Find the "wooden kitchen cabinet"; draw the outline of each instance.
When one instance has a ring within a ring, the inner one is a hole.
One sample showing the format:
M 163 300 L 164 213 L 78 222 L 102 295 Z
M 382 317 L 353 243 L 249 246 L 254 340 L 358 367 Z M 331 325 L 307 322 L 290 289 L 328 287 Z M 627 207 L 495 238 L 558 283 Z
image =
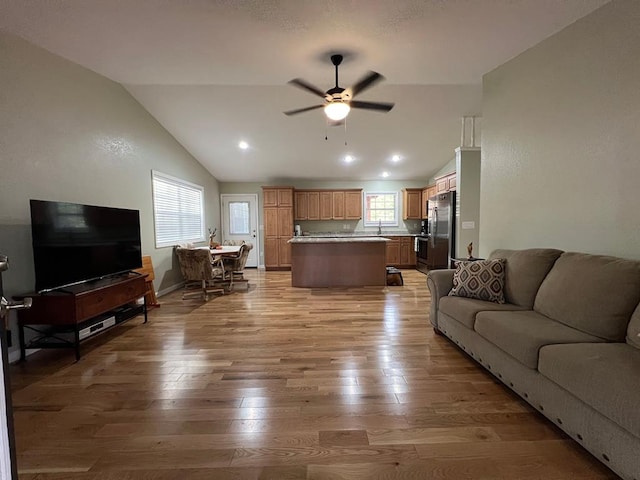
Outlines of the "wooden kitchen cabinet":
M 414 246 L 415 237 L 411 236 L 400 236 L 396 237 L 388 237 L 391 241 L 387 242 L 386 258 L 387 266 L 394 266 L 400 268 L 415 268 L 416 264 L 416 256 Z
M 457 181 L 456 172 L 436 179 L 436 193 L 438 194 L 456 190 Z
M 293 207 L 293 188 L 278 188 L 278 207 Z
M 421 189 L 417 188 L 407 188 L 403 190 L 403 220 L 412 219 L 421 219 L 422 209 L 421 210 L 422 197 L 422 193 Z
M 362 190 L 357 190 L 355 191 L 345 191 L 345 219 L 350 220 L 358 220 L 362 218 Z
M 432 185 L 425 188 L 422 192 L 421 211 L 421 219 L 428 219 L 428 199 L 433 196 L 437 193 L 436 185 Z
M 295 210 L 294 221 L 309 220 L 320 220 L 320 191 L 301 191 L 295 191 L 294 197 L 295 199 L 294 212 Z
M 415 238 L 410 236 L 405 237 L 400 237 L 400 263 L 402 267 L 409 268 L 415 268 L 416 264 L 416 255 L 414 241 L 415 243 Z
M 400 266 L 400 241 L 399 237 L 390 237 L 390 241 L 386 242 L 386 260 L 387 266 Z
M 289 239 L 293 236 L 293 213 L 291 208 L 278 208 L 277 212 L 278 224 L 278 237 L 282 238 L 285 237 Z
M 279 257 L 278 250 L 279 240 L 276 236 L 272 238 L 264 238 L 264 262 L 266 270 L 273 269 L 279 267 Z
M 318 191 L 309 191 L 308 194 L 308 213 L 307 220 L 320 220 L 320 195 Z
M 263 207 L 278 207 L 278 193 L 277 189 L 266 189 L 265 190 L 263 186 Z
M 293 206 L 294 195 L 292 187 L 263 187 L 263 205 L 264 237 L 264 263 L 267 270 L 290 269 L 290 246 L 287 242 L 293 237 L 293 219 L 294 215 Z
M 279 267 L 291 267 L 291 244 L 287 242 L 291 239 L 289 238 L 280 238 L 278 241 L 278 259 Z
M 448 177 L 448 187 L 449 191 L 455 191 L 457 186 L 457 178 L 455 174 L 453 175 Z
M 333 210 L 332 219 L 337 220 L 341 220 L 345 219 L 345 191 L 332 191 L 332 206 Z
M 273 237 L 277 239 L 279 230 L 278 213 L 278 207 L 266 207 L 263 209 L 264 231 L 265 238 Z
M 362 189 L 350 189 L 346 190 L 296 190 L 294 195 L 295 199 L 295 220 L 358 220 L 362 218 Z
M 319 191 L 320 207 L 320 220 L 333 220 L 333 191 Z
M 297 191 L 295 193 L 295 205 L 294 209 L 295 213 L 294 217 L 296 221 L 303 220 L 308 220 L 309 206 L 309 192 Z

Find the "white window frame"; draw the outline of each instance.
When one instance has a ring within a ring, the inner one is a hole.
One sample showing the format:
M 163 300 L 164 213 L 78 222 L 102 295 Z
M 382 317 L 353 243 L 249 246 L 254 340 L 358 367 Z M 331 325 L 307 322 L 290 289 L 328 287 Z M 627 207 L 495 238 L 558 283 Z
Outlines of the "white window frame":
M 397 191 L 385 191 L 387 192 L 379 191 L 375 191 L 373 192 L 365 192 L 363 196 L 363 207 L 364 217 L 363 221 L 365 226 L 399 226 L 399 195 Z M 394 196 L 394 219 L 391 221 L 382 221 L 381 223 L 378 221 L 368 221 L 369 216 L 368 211 L 368 204 L 367 200 L 369 196 L 375 196 L 378 195 L 390 195 Z
M 154 214 L 154 232 L 156 248 L 174 246 L 183 243 L 193 243 L 205 241 L 205 233 L 204 190 L 202 186 L 156 171 L 152 170 L 152 195 Z M 193 229 L 189 230 L 189 225 L 184 225 L 179 222 L 180 214 L 187 206 L 182 204 L 179 197 L 174 198 L 166 197 L 161 199 L 170 202 L 175 200 L 174 209 L 174 213 L 178 221 L 171 225 L 165 220 L 159 218 L 158 214 L 157 193 L 156 181 L 162 182 L 178 189 L 178 191 L 186 193 L 192 196 L 195 193 L 198 197 L 197 201 L 198 205 L 191 204 L 190 207 L 196 207 L 199 217 L 199 227 L 197 232 Z M 160 235 L 160 228 L 164 227 L 166 229 L 167 225 L 175 228 L 168 233 L 165 231 Z

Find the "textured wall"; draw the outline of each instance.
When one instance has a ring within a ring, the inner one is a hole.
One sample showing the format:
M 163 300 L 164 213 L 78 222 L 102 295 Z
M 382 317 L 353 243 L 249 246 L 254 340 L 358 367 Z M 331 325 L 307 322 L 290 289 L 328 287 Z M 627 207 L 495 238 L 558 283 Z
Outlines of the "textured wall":
M 640 60 L 640 2 L 615 0 L 486 75 L 483 81 L 483 133 L 482 146 L 480 255 L 485 256 L 495 248 L 555 247 L 562 249 L 640 258 L 640 216 L 638 212 L 640 169 Z
M 166 289 L 181 281 L 181 275 L 173 257 L 171 248 L 155 249 L 151 181 L 151 169 L 157 170 L 205 186 L 207 225 L 219 224 L 219 198 L 217 181 L 187 152 L 118 84 L 28 43 L 17 37 L 0 33 L 0 162 L 3 182 L 0 191 L 0 251 L 10 256 L 10 271 L 4 275 L 5 294 L 11 295 L 34 289 L 29 202 L 31 198 L 128 208 L 141 210 L 142 254 L 152 255 L 156 274 L 156 289 Z

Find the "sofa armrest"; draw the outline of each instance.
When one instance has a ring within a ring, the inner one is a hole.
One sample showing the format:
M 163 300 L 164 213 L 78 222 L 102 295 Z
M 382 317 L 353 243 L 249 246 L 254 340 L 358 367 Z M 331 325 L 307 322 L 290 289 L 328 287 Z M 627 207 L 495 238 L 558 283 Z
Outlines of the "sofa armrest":
M 427 275 L 427 285 L 431 294 L 431 298 L 430 321 L 434 328 L 438 329 L 437 320 L 437 315 L 440 298 L 447 295 L 453 286 L 453 278 L 455 269 L 446 269 L 444 270 L 436 270 L 430 271 Z

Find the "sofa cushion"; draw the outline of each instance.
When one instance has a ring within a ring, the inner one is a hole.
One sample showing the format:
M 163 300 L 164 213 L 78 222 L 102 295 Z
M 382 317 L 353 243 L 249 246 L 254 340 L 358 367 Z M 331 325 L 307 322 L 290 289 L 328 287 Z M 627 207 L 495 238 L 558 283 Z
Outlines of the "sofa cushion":
M 561 250 L 551 249 L 535 249 L 515 250 L 499 249 L 492 252 L 489 258 L 502 258 L 506 259 L 504 295 L 505 294 L 505 302 L 526 307 L 532 309 L 535 297 L 540 285 L 562 252 Z
M 613 257 L 570 252 L 562 254 L 542 283 L 535 300 L 534 310 L 546 316 L 582 331 L 611 341 L 624 341 L 629 320 L 640 299 L 640 262 Z
M 505 259 L 494 259 L 492 260 L 486 260 L 462 262 L 457 262 L 455 272 L 453 278 L 453 287 L 448 295 L 471 298 L 498 303 L 500 304 L 505 303 L 503 291 L 504 285 L 504 271 Z
M 524 310 L 527 308 L 507 303 L 503 304 L 462 297 L 447 296 L 440 299 L 439 310 L 458 321 L 470 329 L 474 329 L 474 325 L 477 313 L 482 311 L 493 310 L 501 311 Z
M 543 347 L 540 352 L 539 369 L 540 373 L 640 439 L 640 410 L 638 403 L 640 388 L 640 351 L 624 343 L 601 343 L 597 344 L 552 345 Z
M 603 342 L 598 337 L 592 336 L 550 319 L 531 310 L 506 312 L 492 311 L 481 312 L 477 314 L 474 328 L 481 336 L 531 369 L 536 369 L 538 365 L 538 357 L 539 349 L 545 345 L 561 343 L 576 343 Z
M 627 337 L 626 339 L 628 344 L 636 348 L 640 349 L 640 303 L 635 310 L 631 318 L 627 331 Z

